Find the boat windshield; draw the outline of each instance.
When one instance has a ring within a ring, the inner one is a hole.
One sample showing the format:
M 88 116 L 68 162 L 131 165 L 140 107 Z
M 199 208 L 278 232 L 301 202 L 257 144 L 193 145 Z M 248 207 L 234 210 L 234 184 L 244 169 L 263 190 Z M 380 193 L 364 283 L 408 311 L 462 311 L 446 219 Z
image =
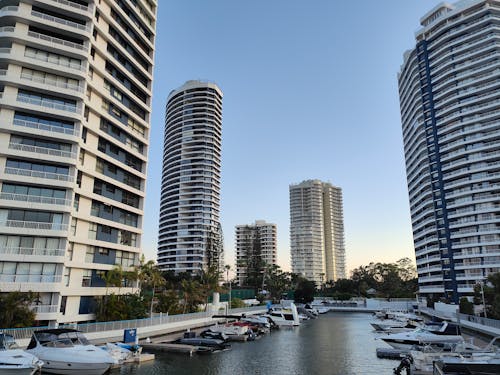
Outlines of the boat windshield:
M 7 334 L 1 333 L 0 334 L 0 350 L 7 350 L 17 346 L 13 336 Z
M 58 334 L 50 332 L 40 332 L 36 334 L 37 338 L 41 345 L 48 347 L 71 347 L 77 345 L 89 345 L 89 342 L 84 335 L 79 332 L 66 332 Z

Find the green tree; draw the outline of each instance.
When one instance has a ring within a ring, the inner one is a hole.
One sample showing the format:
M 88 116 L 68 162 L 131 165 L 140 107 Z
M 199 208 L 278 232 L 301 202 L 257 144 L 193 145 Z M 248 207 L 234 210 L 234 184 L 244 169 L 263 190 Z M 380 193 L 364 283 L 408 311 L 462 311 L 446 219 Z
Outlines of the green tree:
M 178 294 L 175 290 L 171 289 L 166 289 L 156 296 L 158 301 L 155 307 L 156 312 L 168 313 L 170 315 L 179 314 L 182 312 L 182 308 L 180 305 L 180 299 Z
M 35 300 L 35 294 L 30 292 L 26 293 L 18 292 L 12 292 L 8 293 L 0 293 L 0 328 L 20 328 L 33 326 L 35 319 L 35 313 L 31 310 L 30 305 L 32 305 Z
M 313 301 L 316 291 L 315 282 L 311 281 L 304 278 L 300 278 L 297 283 L 297 285 L 294 291 L 294 298 L 295 302 L 302 303 L 308 303 Z
M 231 301 L 231 307 L 232 309 L 237 308 L 241 308 L 246 307 L 245 303 L 239 298 L 233 298 Z
M 474 311 L 474 306 L 472 302 L 468 302 L 470 301 L 465 297 L 461 297 L 459 303 L 459 309 L 460 313 L 471 315 L 473 315 Z
M 500 319 L 500 272 L 488 275 L 488 283 L 484 287 L 484 292 L 487 306 L 488 316 L 490 318 L 496 319 Z

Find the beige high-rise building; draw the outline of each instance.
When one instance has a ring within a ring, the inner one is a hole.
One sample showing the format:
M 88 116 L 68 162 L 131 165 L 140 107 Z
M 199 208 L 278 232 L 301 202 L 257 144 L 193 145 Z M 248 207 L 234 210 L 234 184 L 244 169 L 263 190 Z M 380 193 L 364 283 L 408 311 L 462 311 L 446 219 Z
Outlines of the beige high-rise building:
M 147 156 L 149 138 L 156 7 L 156 0 L 57 0 L 21 0 L 9 2 L 0 9 L 0 180 L 0 291 L 32 291 L 38 293 L 37 304 L 33 308 L 42 323 L 86 321 L 94 319 L 95 298 L 108 293 L 128 293 L 136 290 L 136 285 L 124 281 L 121 288 L 106 288 L 104 278 L 107 272 L 117 265 L 128 271 L 138 260 L 140 255 Z
M 308 180 L 298 184 L 290 185 L 290 225 L 291 247 L 291 260 L 292 272 L 300 274 L 319 285 L 327 281 L 346 277 L 345 270 L 345 253 L 343 215 L 342 194 L 341 189 L 330 184 L 317 180 Z
M 261 220 L 257 220 L 254 224 L 248 225 L 238 225 L 235 227 L 236 257 L 236 275 L 240 286 L 244 285 L 248 275 L 248 267 L 251 267 L 255 273 L 263 272 L 266 265 L 272 265 L 277 263 L 277 225 Z

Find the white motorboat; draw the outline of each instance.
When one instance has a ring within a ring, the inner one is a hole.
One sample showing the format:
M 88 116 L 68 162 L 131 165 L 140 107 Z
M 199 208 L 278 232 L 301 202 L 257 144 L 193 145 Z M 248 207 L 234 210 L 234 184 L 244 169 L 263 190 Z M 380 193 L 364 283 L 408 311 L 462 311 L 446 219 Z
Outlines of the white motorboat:
M 434 368 L 434 363 L 439 361 L 447 370 L 459 371 L 463 370 L 470 371 L 466 373 L 475 374 L 477 370 L 479 374 L 500 374 L 500 353 L 496 344 L 497 340 L 500 344 L 500 336 L 492 339 L 490 343 L 485 347 L 481 348 L 469 343 L 464 343 L 454 346 L 451 351 L 437 351 L 432 348 L 429 349 L 425 347 L 420 351 L 410 351 L 415 370 L 423 372 L 432 373 Z
M 280 307 L 272 307 L 267 314 L 263 315 L 270 318 L 271 318 L 276 325 L 281 326 L 300 326 L 300 320 L 298 312 L 296 307 L 294 303 L 292 303 L 289 309 L 285 309 Z
M 115 363 L 115 359 L 107 352 L 89 343 L 85 336 L 79 331 L 72 329 L 49 329 L 47 330 L 35 331 L 33 335 L 26 351 L 36 356 L 44 362 L 43 371 L 55 374 L 61 374 L 102 375 Z
M 0 333 L 0 375 L 31 375 L 40 370 L 40 369 L 43 364 L 37 357 L 31 354 L 27 353 L 20 349 L 15 348 L 15 342 L 12 336 Z
M 210 327 L 209 330 L 213 332 L 219 332 L 224 334 L 228 336 L 235 336 L 235 335 L 239 336 L 246 335 L 248 331 L 248 326 L 239 325 L 235 325 L 230 323 L 226 324 L 220 324 L 216 323 L 215 325 Z
M 418 328 L 412 331 L 390 334 L 389 335 L 378 337 L 391 346 L 396 349 L 410 349 L 425 345 L 442 348 L 449 347 L 465 341 L 460 334 L 458 327 L 451 325 L 447 322 L 443 322 L 440 329 L 438 329 L 432 332 L 424 328 Z

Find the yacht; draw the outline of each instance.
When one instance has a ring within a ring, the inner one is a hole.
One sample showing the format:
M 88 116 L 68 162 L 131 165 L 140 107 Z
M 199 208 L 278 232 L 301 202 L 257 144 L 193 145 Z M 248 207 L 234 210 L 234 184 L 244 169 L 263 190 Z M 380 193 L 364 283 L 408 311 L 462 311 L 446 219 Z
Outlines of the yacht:
M 294 303 L 292 303 L 289 309 L 285 309 L 281 307 L 273 307 L 269 309 L 268 313 L 263 315 L 270 318 L 276 325 L 281 326 L 300 326 L 300 320 L 298 312 L 296 307 Z
M 405 349 L 409 350 L 415 347 L 429 345 L 433 347 L 446 348 L 464 342 L 463 338 L 460 334 L 460 330 L 458 326 L 443 321 L 439 329 L 431 330 L 421 327 L 412 331 L 390 334 L 379 337 L 382 340 L 391 346 L 396 349 Z
M 34 332 L 26 351 L 36 356 L 44 362 L 43 369 L 44 372 L 55 374 L 62 374 L 103 375 L 116 361 L 109 353 L 91 344 L 81 332 L 73 329 L 48 329 Z
M 27 353 L 20 349 L 18 349 L 12 336 L 0 333 L 0 375 L 31 375 L 39 371 L 43 364 L 37 357 L 31 354 Z

